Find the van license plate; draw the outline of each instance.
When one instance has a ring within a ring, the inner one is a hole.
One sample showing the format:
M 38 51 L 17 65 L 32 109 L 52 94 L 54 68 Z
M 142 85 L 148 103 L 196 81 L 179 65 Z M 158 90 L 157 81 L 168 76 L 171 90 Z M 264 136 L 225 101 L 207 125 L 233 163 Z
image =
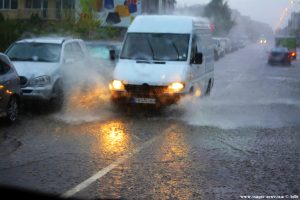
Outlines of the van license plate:
M 152 98 L 134 98 L 134 103 L 141 104 L 156 104 L 156 99 Z

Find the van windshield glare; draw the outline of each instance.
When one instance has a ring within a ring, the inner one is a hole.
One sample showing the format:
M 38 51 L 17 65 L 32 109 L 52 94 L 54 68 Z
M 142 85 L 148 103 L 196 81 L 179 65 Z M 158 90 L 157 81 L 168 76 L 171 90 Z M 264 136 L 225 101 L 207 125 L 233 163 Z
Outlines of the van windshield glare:
M 172 61 L 186 61 L 188 56 L 188 51 L 190 34 L 181 34 L 159 33 L 128 33 L 124 45 L 121 55 L 121 59 L 146 60 Z

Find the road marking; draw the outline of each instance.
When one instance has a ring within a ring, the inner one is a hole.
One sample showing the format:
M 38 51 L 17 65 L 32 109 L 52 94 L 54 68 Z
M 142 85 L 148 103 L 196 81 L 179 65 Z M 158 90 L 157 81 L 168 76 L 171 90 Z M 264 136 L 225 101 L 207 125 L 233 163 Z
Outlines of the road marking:
M 121 157 L 114 162 L 108 166 L 99 171 L 89 178 L 79 184 L 73 188 L 61 195 L 62 198 L 69 198 L 71 197 L 82 190 L 86 188 L 104 176 L 115 168 L 119 165 L 123 163 L 134 155 L 138 153 L 142 150 L 148 147 L 160 137 L 162 136 L 160 135 L 161 136 L 156 136 L 144 143 L 138 148 L 127 154 Z

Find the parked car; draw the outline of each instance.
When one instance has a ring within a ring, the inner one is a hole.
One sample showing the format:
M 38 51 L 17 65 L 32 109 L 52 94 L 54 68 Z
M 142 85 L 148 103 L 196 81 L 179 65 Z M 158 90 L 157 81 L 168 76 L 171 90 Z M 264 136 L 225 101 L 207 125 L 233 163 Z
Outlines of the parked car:
M 64 82 L 62 70 L 67 66 L 72 66 L 75 64 L 83 64 L 88 57 L 86 48 L 84 43 L 81 39 L 63 38 L 55 38 L 38 38 L 26 39 L 18 41 L 13 44 L 7 49 L 6 53 L 12 61 L 20 77 L 22 90 L 24 99 L 36 99 L 49 101 L 53 105 L 61 106 L 63 102 L 63 98 L 64 94 L 63 87 Z
M 112 61 L 116 61 L 118 58 L 121 50 L 122 44 L 121 42 L 109 41 L 86 41 L 85 43 L 87 47 L 88 51 L 88 52 L 92 58 L 99 59 L 109 60 Z
M 272 49 L 271 49 L 268 60 L 268 64 L 272 65 L 276 64 L 291 65 L 291 59 L 292 61 L 291 55 L 286 47 L 276 47 Z
M 20 106 L 21 92 L 20 84 L 20 80 L 18 75 L 15 69 L 13 64 L 10 60 L 5 54 L 1 53 L 0 54 L 0 115 L 1 117 L 5 117 L 9 122 L 13 122 L 17 120 Z
M 232 47 L 232 51 L 236 51 L 240 49 L 241 47 L 241 42 L 239 40 L 235 39 L 231 39 L 232 43 L 231 41 Z
M 215 60 L 217 60 L 225 55 L 225 43 L 223 43 L 221 39 L 217 38 L 212 38 L 214 43 L 214 54 Z
M 223 45 L 224 43 L 225 49 L 225 53 L 227 54 L 231 52 L 232 52 L 232 43 L 230 39 L 228 38 L 221 38 Z

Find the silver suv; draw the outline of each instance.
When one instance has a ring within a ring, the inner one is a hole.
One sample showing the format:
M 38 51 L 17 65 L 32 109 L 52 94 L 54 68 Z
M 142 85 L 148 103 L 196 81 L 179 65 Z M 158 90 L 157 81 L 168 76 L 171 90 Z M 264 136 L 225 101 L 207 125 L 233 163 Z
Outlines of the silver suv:
M 78 65 L 87 60 L 87 51 L 84 43 L 81 39 L 63 38 L 34 38 L 32 39 L 26 39 L 18 41 L 13 44 L 7 49 L 6 53 L 13 62 L 20 77 L 22 90 L 24 99 L 37 99 L 50 101 L 59 106 L 63 103 L 63 74 L 62 70 L 67 66 L 70 66 L 76 63 Z

